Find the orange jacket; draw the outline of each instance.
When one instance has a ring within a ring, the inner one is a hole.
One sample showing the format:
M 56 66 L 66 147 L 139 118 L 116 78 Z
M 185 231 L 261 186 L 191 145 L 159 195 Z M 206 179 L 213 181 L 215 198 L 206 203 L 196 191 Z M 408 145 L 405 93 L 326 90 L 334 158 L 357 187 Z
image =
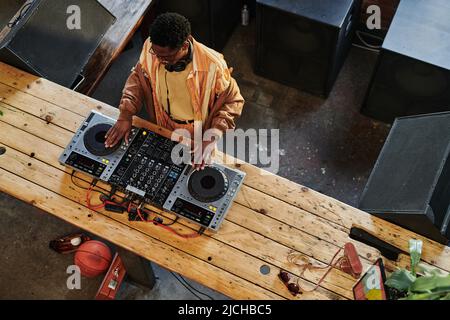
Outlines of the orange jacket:
M 244 101 L 237 84 L 233 78 L 222 55 L 191 38 L 193 45 L 193 67 L 186 81 L 189 90 L 194 111 L 194 119 L 203 121 L 203 129 L 215 128 L 223 131 L 235 128 L 235 118 L 241 115 Z M 130 119 L 139 112 L 144 101 L 149 115 L 149 120 L 161 126 L 165 126 L 160 113 L 162 109 L 157 96 L 158 76 L 159 60 L 153 55 L 149 53 L 151 43 L 148 39 L 144 44 L 139 61 L 133 69 L 125 85 L 119 108 L 120 112 L 119 119 Z

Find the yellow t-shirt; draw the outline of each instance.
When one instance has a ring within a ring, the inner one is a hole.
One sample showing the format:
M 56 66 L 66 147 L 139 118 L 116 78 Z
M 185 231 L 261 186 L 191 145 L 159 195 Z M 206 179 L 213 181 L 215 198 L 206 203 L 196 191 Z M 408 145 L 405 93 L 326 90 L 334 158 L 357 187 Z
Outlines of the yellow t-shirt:
M 159 87 L 158 97 L 160 102 L 167 113 L 173 118 L 179 120 L 194 120 L 194 113 L 190 95 L 186 82 L 187 77 L 192 69 L 192 62 L 187 65 L 186 69 L 180 72 L 170 72 L 165 69 L 164 65 L 161 64 L 158 71 Z M 170 112 L 169 114 L 167 97 L 169 98 L 170 106 Z

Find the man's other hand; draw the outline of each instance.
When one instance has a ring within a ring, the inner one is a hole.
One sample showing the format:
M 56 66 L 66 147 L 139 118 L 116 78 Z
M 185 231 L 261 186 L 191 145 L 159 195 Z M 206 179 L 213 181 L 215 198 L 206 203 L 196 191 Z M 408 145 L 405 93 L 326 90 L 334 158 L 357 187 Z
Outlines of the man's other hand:
M 212 155 L 215 149 L 217 143 L 216 139 L 212 141 L 202 141 L 201 145 L 201 147 L 199 143 L 197 146 L 192 145 L 192 149 L 191 153 L 193 153 L 193 168 L 196 170 L 202 170 L 204 169 L 206 165 L 210 165 L 212 162 Z
M 128 141 L 132 126 L 132 121 L 130 120 L 117 120 L 117 121 L 114 126 L 110 129 L 108 131 L 105 136 L 106 140 L 105 142 L 105 146 L 106 148 L 110 148 L 114 146 L 118 143 L 119 143 L 122 138 L 125 137 L 125 142 L 128 146 L 129 141 Z

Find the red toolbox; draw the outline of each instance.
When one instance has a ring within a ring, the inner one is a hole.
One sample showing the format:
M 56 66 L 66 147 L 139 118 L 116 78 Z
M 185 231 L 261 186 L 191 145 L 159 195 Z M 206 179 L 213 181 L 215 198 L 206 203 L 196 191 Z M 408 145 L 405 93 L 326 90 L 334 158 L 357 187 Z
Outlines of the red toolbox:
M 119 255 L 116 253 L 108 271 L 95 297 L 96 300 L 114 300 L 116 295 L 125 276 L 126 270 Z

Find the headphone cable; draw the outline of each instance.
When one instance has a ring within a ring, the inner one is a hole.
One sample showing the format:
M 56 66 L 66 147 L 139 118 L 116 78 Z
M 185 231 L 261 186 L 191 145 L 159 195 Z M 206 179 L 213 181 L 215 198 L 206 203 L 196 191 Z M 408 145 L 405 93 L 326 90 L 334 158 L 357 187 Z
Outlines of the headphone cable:
M 167 101 L 167 105 L 168 113 L 169 117 L 172 118 L 170 108 L 169 90 L 169 89 L 167 81 L 167 76 L 168 72 L 169 71 L 165 70 L 165 78 L 166 92 L 167 98 L 166 96 Z

